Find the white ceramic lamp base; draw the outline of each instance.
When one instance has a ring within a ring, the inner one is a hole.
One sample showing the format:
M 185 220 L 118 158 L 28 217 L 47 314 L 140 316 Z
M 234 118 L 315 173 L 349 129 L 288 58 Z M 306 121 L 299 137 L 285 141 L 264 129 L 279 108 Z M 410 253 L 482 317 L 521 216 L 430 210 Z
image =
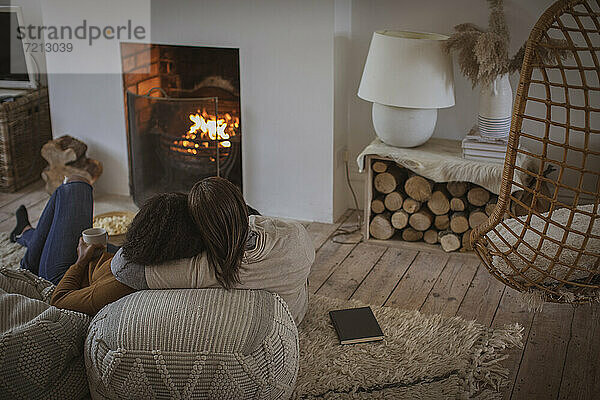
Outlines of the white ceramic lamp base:
M 410 108 L 406 108 L 383 105 L 378 103 L 373 103 L 372 116 L 374 128 L 379 138 L 386 144 L 397 147 L 415 147 L 421 145 L 431 138 L 437 121 L 437 108 L 428 109 Z

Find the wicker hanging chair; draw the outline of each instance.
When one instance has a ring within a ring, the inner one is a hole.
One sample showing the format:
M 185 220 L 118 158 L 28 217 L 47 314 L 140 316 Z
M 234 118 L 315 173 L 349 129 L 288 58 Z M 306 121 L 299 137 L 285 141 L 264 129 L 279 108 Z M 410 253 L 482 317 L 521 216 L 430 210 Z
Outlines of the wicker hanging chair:
M 472 231 L 471 240 L 475 250 L 490 272 L 506 285 L 543 301 L 577 303 L 600 300 L 600 227 L 599 202 L 600 180 L 600 1 L 567 0 L 555 2 L 541 17 L 531 32 L 526 48 L 513 114 L 501 189 L 496 209 L 487 221 Z M 533 157 L 538 165 L 535 171 L 526 170 L 516 165 L 516 159 L 523 156 Z M 552 62 L 544 61 L 540 54 L 557 53 Z M 528 184 L 523 185 L 514 177 L 518 174 L 527 175 Z

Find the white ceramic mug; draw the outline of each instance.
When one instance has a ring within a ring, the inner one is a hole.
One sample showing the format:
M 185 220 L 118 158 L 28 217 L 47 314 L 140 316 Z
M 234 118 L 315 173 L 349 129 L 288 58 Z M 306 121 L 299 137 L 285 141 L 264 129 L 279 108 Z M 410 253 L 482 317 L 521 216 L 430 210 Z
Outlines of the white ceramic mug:
M 98 244 L 106 246 L 108 238 L 107 231 L 103 228 L 90 228 L 83 231 L 82 234 L 84 242 L 88 244 Z

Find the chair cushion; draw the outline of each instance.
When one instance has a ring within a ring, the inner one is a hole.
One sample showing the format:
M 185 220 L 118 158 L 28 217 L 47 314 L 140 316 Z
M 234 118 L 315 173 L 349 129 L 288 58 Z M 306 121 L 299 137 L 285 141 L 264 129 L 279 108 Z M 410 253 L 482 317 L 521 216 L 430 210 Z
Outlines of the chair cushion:
M 88 396 L 88 386 L 84 368 L 82 351 L 90 318 L 83 314 L 50 306 L 47 302 L 54 286 L 50 283 L 22 269 L 14 270 L 0 267 L 0 398 L 21 399 L 78 399 Z
M 91 324 L 85 346 L 86 368 L 93 398 L 125 399 L 132 398 L 185 398 L 262 399 L 287 398 L 291 395 L 298 371 L 298 337 L 297 330 L 286 304 L 279 296 L 256 290 L 187 289 L 183 290 L 147 290 L 134 293 L 104 307 L 94 318 Z
M 503 221 L 514 234 L 502 225 L 498 226 L 498 235 L 492 231 L 487 236 L 503 253 L 507 253 L 504 257 L 496 255 L 493 258 L 493 264 L 500 272 L 517 280 L 525 280 L 517 276 L 507 261 L 528 278 L 548 286 L 553 286 L 560 282 L 556 278 L 571 281 L 587 278 L 594 269 L 600 250 L 600 221 L 578 211 L 583 211 L 589 213 L 593 212 L 593 205 L 584 205 L 573 211 L 565 208 L 554 211 L 548 224 L 540 217 L 533 215 L 527 227 L 526 216 Z M 548 274 L 543 273 L 529 267 L 529 260 L 533 260 L 535 253 L 528 247 L 539 248 L 542 255 L 535 257 L 534 265 L 544 271 L 550 267 L 552 260 L 556 260 Z M 572 214 L 572 219 L 569 230 L 565 229 Z M 583 255 L 578 251 L 572 249 L 583 249 Z M 564 240 L 567 247 L 559 245 Z M 548 214 L 544 212 L 543 216 L 547 218 Z M 509 251 L 516 247 L 516 252 Z M 591 236 L 585 242 L 586 236 Z

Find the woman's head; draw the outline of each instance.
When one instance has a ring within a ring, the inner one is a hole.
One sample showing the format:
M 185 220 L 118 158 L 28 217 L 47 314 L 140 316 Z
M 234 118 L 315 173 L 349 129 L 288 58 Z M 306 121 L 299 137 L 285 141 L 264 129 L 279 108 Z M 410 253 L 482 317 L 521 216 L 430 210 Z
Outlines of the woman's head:
M 248 211 L 241 192 L 237 187 L 227 180 L 216 177 L 210 177 L 196 183 L 188 195 L 188 203 L 189 211 L 197 226 L 200 236 L 204 243 L 207 256 L 209 263 L 214 270 L 216 278 L 223 287 L 230 288 L 240 280 L 238 274 L 244 252 L 248 231 Z
M 203 242 L 196 227 L 189 213 L 187 205 L 187 196 L 182 193 L 166 193 L 156 195 L 146 201 L 132 222 L 126 234 L 126 241 L 123 247 L 124 256 L 129 261 L 145 265 L 156 264 L 175 259 L 192 257 L 200 253 L 204 250 Z

